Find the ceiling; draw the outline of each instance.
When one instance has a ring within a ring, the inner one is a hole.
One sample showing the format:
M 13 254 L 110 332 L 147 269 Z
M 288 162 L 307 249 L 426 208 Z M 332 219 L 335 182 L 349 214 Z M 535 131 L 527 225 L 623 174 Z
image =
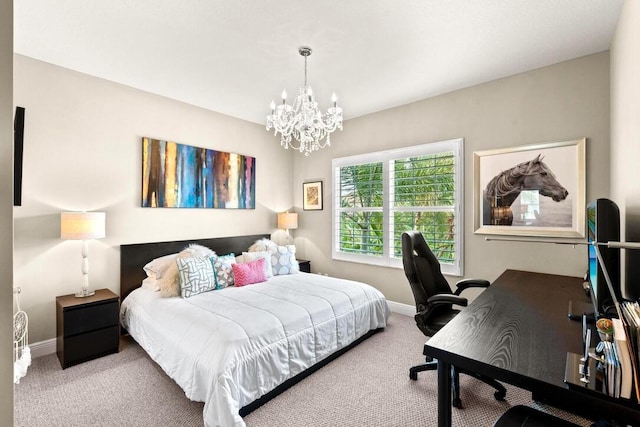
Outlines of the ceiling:
M 335 92 L 348 119 L 507 76 L 609 49 L 623 0 L 257 0 L 21 0 L 14 2 L 14 40 L 16 53 L 263 125 L 271 99 L 278 101 L 283 88 L 292 96 L 304 82 L 304 61 L 297 51 L 299 46 L 308 45 L 314 50 L 308 61 L 308 78 L 322 110 L 329 106 L 331 94 Z

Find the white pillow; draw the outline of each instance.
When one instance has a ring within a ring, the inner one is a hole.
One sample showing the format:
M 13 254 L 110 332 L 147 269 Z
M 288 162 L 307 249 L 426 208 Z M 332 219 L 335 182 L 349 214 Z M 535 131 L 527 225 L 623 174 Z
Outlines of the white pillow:
M 214 251 L 207 247 L 197 244 L 189 244 L 182 252 L 186 251 L 190 253 L 195 257 L 211 257 L 217 255 Z
M 277 246 L 276 251 L 271 253 L 272 255 L 272 267 L 274 275 L 283 275 L 299 273 L 299 264 L 295 257 L 296 249 L 295 245 L 287 245 L 285 246 Z
M 243 252 L 243 261 L 241 262 L 247 263 L 255 260 L 261 258 L 265 258 L 265 272 L 267 278 L 273 277 L 273 273 L 271 261 L 271 253 L 267 251 L 258 251 L 256 252 Z
M 142 285 L 141 286 L 142 288 L 150 290 L 156 292 L 160 290 L 160 287 L 158 283 L 158 279 L 157 279 L 153 276 L 149 276 L 142 281 Z
M 271 253 L 271 263 L 273 275 L 282 275 L 298 273 L 299 271 L 299 265 L 295 257 L 296 249 L 294 245 L 279 246 L 274 242 L 269 239 L 260 239 L 253 244 L 249 249 L 249 252 L 265 251 Z
M 277 249 L 277 244 L 271 240 L 266 238 L 265 238 L 255 241 L 253 245 L 249 247 L 248 252 L 266 251 L 273 252 Z
M 166 272 L 169 267 L 174 263 L 178 253 L 176 253 L 167 255 L 154 259 L 145 265 L 143 268 L 148 277 L 154 277 L 159 280 Z

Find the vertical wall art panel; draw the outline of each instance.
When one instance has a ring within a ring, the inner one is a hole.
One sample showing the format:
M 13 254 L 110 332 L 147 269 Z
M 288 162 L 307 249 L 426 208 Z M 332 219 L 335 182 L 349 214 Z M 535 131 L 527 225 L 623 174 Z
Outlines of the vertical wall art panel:
M 166 141 L 158 140 L 144 137 L 142 141 L 143 145 L 142 184 L 142 207 L 221 208 L 255 209 L 255 158 L 232 153 L 223 152 Z

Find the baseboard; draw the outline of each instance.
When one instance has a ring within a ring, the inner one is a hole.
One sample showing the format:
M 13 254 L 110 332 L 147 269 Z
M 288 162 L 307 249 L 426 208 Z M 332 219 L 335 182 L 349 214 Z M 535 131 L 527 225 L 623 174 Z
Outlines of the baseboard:
M 56 353 L 56 338 L 51 339 L 47 340 L 29 344 L 30 349 L 32 358 L 35 358 L 51 354 Z
M 388 301 L 388 304 L 392 311 L 392 312 L 403 315 L 413 317 L 416 313 L 416 309 L 414 305 L 410 305 L 391 301 Z
M 55 353 L 56 351 L 56 338 L 29 344 L 32 358 L 35 358 Z M 388 302 L 389 306 L 394 313 L 413 317 L 415 314 L 415 306 L 389 301 Z

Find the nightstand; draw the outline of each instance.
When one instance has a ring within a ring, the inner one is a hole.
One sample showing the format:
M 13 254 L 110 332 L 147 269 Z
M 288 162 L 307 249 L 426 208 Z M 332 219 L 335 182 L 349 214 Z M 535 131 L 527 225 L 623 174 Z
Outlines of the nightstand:
M 99 289 L 92 296 L 80 298 L 72 294 L 56 297 L 57 354 L 63 369 L 90 360 L 119 351 L 119 296 L 107 289 Z
M 308 260 L 298 259 L 299 267 L 300 271 L 303 272 L 310 273 L 311 271 L 310 265 L 310 261 Z

